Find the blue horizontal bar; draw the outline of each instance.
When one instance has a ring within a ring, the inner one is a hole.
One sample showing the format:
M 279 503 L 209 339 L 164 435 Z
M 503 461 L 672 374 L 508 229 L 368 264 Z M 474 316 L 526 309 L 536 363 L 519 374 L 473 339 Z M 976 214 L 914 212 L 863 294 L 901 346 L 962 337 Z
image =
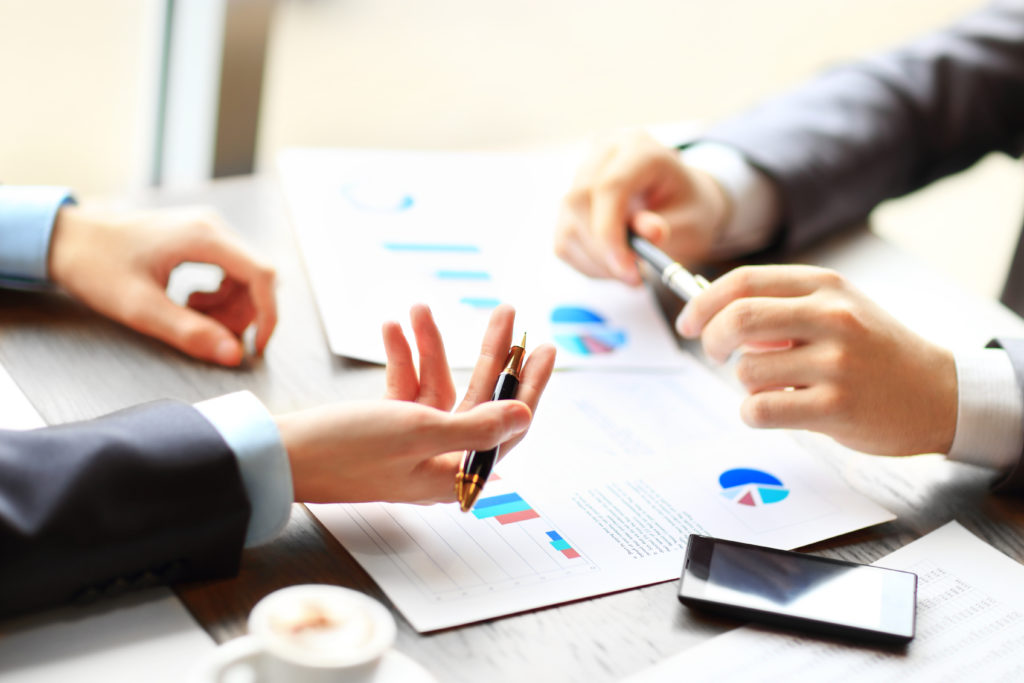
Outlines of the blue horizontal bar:
M 482 508 L 506 503 L 514 501 L 521 501 L 522 499 L 519 493 L 512 493 L 497 495 L 479 499 L 475 505 L 475 508 Z
M 448 270 L 441 270 L 436 272 L 436 276 L 441 279 L 476 280 L 491 280 L 491 275 L 485 271 L 470 271 Z
M 481 510 L 473 509 L 473 514 L 479 519 L 494 517 L 512 513 L 525 511 L 530 509 L 530 505 L 524 501 L 520 500 L 499 505 L 494 505 L 486 507 Z
M 419 243 L 408 243 L 386 242 L 382 244 L 386 250 L 396 251 L 437 252 L 478 253 L 480 250 L 478 246 L 470 244 Z
M 562 538 L 558 532 L 554 531 L 548 531 L 547 534 L 552 540 L 561 540 Z
M 569 543 L 564 540 L 560 539 L 559 540 L 551 541 L 551 544 L 555 549 L 560 551 L 570 549 L 571 547 Z
M 464 297 L 460 299 L 460 303 L 468 305 L 475 308 L 484 309 L 492 309 L 496 307 L 500 304 L 500 300 L 496 298 L 482 297 Z

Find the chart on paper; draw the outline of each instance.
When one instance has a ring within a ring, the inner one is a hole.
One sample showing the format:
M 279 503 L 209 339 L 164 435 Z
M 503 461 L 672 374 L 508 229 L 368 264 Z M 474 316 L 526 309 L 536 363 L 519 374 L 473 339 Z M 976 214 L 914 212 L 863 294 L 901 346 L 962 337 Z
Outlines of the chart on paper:
M 832 470 L 786 437 L 745 429 L 733 408 L 732 396 L 707 370 L 694 363 L 680 373 L 564 373 L 551 381 L 527 439 L 499 464 L 472 513 L 462 513 L 456 504 L 429 506 L 378 504 L 309 506 L 311 510 L 375 580 L 417 631 L 428 631 L 677 578 L 689 533 L 697 533 L 789 549 L 889 519 L 893 516 L 850 489 Z M 731 498 L 722 491 L 739 487 Z
M 471 514 L 464 514 L 455 506 L 402 506 L 400 515 L 393 506 L 351 506 L 346 510 L 352 521 L 381 552 L 386 554 L 399 570 L 414 583 L 426 599 L 443 602 L 452 598 L 486 594 L 507 588 L 560 580 L 595 571 L 597 566 L 578 550 L 567 537 L 517 493 L 491 493 L 503 489 L 500 482 L 493 481 L 488 484 L 489 495 L 479 500 Z
M 549 341 L 559 346 L 558 367 L 673 369 L 678 367 L 679 348 L 650 291 L 587 278 L 554 257 L 552 246 L 559 197 L 567 187 L 573 164 L 562 157 L 374 150 L 289 149 L 281 153 L 278 165 L 292 220 L 330 346 L 335 353 L 373 362 L 386 360 L 379 331 L 384 320 L 406 321 L 412 303 L 428 303 L 444 336 L 449 362 L 458 369 L 474 366 L 483 332 L 493 309 L 504 302 L 517 308 L 517 329 L 528 332 L 531 345 Z

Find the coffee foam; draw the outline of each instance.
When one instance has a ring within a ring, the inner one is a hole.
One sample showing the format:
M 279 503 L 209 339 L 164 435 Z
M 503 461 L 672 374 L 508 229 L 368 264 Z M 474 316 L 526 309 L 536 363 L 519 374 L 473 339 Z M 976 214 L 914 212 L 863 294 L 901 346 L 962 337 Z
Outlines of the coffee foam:
M 265 643 L 268 650 L 285 659 L 315 666 L 333 666 L 358 663 L 377 657 L 393 643 L 396 629 L 390 613 L 377 602 L 357 592 L 335 586 L 304 585 L 292 587 L 276 592 L 259 603 L 250 617 L 250 630 Z

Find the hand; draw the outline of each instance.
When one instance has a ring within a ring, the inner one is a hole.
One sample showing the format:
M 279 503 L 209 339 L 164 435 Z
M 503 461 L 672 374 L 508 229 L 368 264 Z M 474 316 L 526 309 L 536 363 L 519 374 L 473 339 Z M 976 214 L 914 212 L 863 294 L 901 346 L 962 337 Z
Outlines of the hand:
M 952 353 L 925 340 L 898 322 L 833 271 L 807 266 L 742 267 L 727 273 L 686 306 L 676 323 L 678 331 L 688 338 L 701 337 L 706 354 L 715 361 L 724 362 L 733 352 L 740 351 L 735 373 L 750 393 L 741 407 L 743 420 L 754 427 L 806 429 L 825 433 L 844 445 L 869 453 L 892 455 L 947 452 L 952 444 L 957 412 L 957 377 Z
M 644 132 L 635 131 L 623 134 L 597 147 L 578 172 L 571 189 L 562 202 L 556 233 L 556 254 L 585 275 L 602 278 L 613 277 L 630 284 L 639 284 L 641 280 L 634 256 L 625 242 L 628 225 L 679 262 L 686 264 L 706 258 L 718 230 L 724 225 L 729 209 L 727 195 L 708 173 L 682 165 L 675 149 L 664 147 Z
M 311 502 L 445 502 L 455 500 L 454 481 L 465 450 L 490 448 L 500 443 L 503 454 L 513 447 L 525 434 L 553 368 L 555 351 L 550 345 L 540 346 L 532 353 L 523 367 L 517 400 L 493 402 L 489 399 L 510 347 L 514 314 L 512 307 L 499 306 L 492 315 L 467 394 L 455 412 L 450 412 L 455 402 L 455 391 L 439 332 L 426 306 L 415 306 L 410 313 L 419 356 L 420 371 L 418 378 L 409 346 L 398 323 L 386 323 L 383 330 L 387 356 L 387 400 L 339 404 L 283 416 L 276 420 L 291 462 L 296 501 Z
M 51 279 L 90 308 L 139 332 L 156 338 L 191 356 L 228 366 L 237 366 L 245 354 L 240 338 L 247 327 L 256 321 L 255 349 L 262 354 L 277 321 L 273 269 L 257 260 L 226 228 L 217 214 L 192 209 L 145 212 L 115 217 L 69 205 L 59 211 L 53 230 L 48 266 Z M 168 299 L 166 288 L 172 270 L 184 262 L 211 263 L 223 269 L 225 275 L 217 292 L 194 292 L 185 308 Z

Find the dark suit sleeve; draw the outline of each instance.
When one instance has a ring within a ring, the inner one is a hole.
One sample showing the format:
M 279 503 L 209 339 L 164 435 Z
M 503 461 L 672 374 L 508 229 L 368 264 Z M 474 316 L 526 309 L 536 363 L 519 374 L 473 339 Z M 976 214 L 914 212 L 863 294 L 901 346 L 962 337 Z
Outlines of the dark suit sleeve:
M 1018 157 L 1024 149 L 1024 2 L 1015 0 L 991 5 L 946 30 L 917 40 L 895 51 L 832 70 L 796 90 L 769 101 L 710 130 L 706 138 L 736 147 L 777 183 L 782 195 L 784 218 L 782 247 L 797 249 L 833 230 L 859 221 L 882 200 L 910 192 L 939 177 L 964 169 L 988 152 L 1000 150 Z
M 219 434 L 204 417 L 188 404 L 165 401 L 133 408 L 91 421 L 24 432 L 0 431 L 0 614 L 8 615 L 154 583 L 228 575 L 236 573 L 249 515 L 249 505 L 234 456 Z
M 1019 389 L 1024 391 L 1024 340 L 1018 339 L 999 338 L 993 340 L 988 344 L 988 348 L 1001 348 L 1006 351 L 1013 367 L 1017 383 Z M 993 489 L 998 492 L 1019 495 L 1024 495 L 1024 453 L 1022 453 L 1016 464 L 1003 474 L 994 482 Z

